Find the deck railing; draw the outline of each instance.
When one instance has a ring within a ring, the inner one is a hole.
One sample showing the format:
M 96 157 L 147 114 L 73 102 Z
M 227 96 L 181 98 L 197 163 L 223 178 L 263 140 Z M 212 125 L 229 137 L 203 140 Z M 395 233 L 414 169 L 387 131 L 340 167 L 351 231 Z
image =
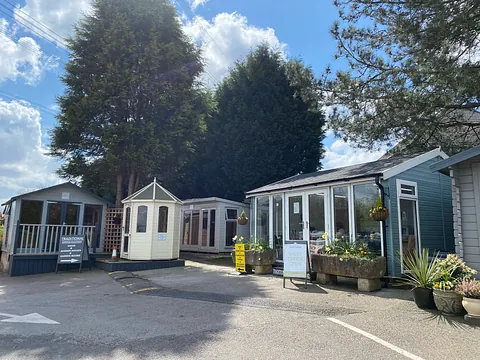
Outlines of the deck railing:
M 57 253 L 59 241 L 62 235 L 86 235 L 87 241 L 90 248 L 95 242 L 95 226 L 71 225 L 57 225 L 35 224 L 18 224 L 17 226 L 15 254 L 53 254 Z

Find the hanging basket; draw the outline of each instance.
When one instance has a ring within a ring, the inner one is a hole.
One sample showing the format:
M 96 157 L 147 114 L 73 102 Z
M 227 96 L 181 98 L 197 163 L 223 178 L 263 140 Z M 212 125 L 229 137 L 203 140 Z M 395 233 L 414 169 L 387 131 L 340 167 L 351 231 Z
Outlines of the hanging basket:
M 388 218 L 389 214 L 388 210 L 377 210 L 375 211 L 370 213 L 370 217 L 375 221 L 384 221 Z
M 237 221 L 239 225 L 246 225 L 248 222 L 248 218 L 246 217 L 238 217 Z

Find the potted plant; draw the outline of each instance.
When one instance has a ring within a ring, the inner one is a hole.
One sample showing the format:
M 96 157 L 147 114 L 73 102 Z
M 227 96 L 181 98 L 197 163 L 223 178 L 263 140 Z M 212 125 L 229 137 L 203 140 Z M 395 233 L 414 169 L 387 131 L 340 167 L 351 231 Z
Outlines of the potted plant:
M 371 208 L 369 212 L 370 217 L 375 221 L 384 221 L 388 218 L 389 214 L 388 210 L 387 208 L 383 206 L 381 197 L 379 194 L 379 196 L 374 207 Z
M 462 304 L 469 316 L 476 317 L 480 319 L 480 282 L 476 280 L 464 279 L 461 283 L 457 285 L 456 290 L 457 293 L 463 296 Z
M 246 225 L 248 222 L 248 217 L 246 215 L 244 210 L 243 209 L 240 215 L 237 219 L 238 224 L 241 225 Z
M 455 291 L 456 287 L 461 281 L 470 279 L 476 271 L 467 266 L 456 254 L 448 254 L 446 258 L 437 262 L 437 269 L 434 279 L 433 290 L 434 300 L 438 310 L 448 316 L 455 315 L 459 315 L 463 313 L 464 309 L 462 305 L 462 295 Z
M 437 269 L 438 255 L 436 255 L 431 261 L 429 258 L 429 250 L 424 248 L 419 256 L 416 252 L 408 256 L 404 256 L 402 260 L 405 272 L 404 277 L 399 278 L 399 285 L 407 285 L 413 287 L 412 291 L 415 303 L 420 309 L 436 309 L 436 308 L 433 296 L 433 285 Z
M 245 257 L 247 269 L 247 273 L 253 271 L 256 275 L 267 274 L 271 274 L 273 271 L 273 265 L 276 260 L 275 250 L 270 247 L 268 243 L 262 239 L 257 240 L 253 237 L 250 237 L 250 239 L 246 240 L 241 236 L 235 236 L 233 239 L 235 243 L 245 243 Z M 232 255 L 232 259 L 235 264 L 235 253 L 233 250 Z

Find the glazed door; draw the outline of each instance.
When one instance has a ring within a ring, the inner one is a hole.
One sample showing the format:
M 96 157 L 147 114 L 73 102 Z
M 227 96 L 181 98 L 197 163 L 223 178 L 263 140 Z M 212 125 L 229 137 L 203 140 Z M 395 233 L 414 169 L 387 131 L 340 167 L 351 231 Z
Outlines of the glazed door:
M 304 207 L 305 203 L 303 193 L 296 193 L 287 195 L 286 200 L 286 227 L 287 233 L 286 240 L 308 240 L 308 222 L 305 218 L 305 211 Z
M 328 228 L 327 203 L 328 205 L 327 196 L 327 192 L 322 190 L 307 193 L 305 198 L 307 202 L 306 206 L 307 210 L 305 218 L 307 219 L 306 223 L 308 234 L 309 246 L 311 254 L 315 254 L 325 245 L 328 234 Z

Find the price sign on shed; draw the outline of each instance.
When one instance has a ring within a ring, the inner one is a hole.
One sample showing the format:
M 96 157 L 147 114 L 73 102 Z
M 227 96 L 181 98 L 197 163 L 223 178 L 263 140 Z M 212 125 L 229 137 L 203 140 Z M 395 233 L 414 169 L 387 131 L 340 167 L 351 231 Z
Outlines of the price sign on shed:
M 60 240 L 59 251 L 57 261 L 57 268 L 59 264 L 79 264 L 81 272 L 82 262 L 89 259 L 87 245 L 85 235 L 63 235 Z

